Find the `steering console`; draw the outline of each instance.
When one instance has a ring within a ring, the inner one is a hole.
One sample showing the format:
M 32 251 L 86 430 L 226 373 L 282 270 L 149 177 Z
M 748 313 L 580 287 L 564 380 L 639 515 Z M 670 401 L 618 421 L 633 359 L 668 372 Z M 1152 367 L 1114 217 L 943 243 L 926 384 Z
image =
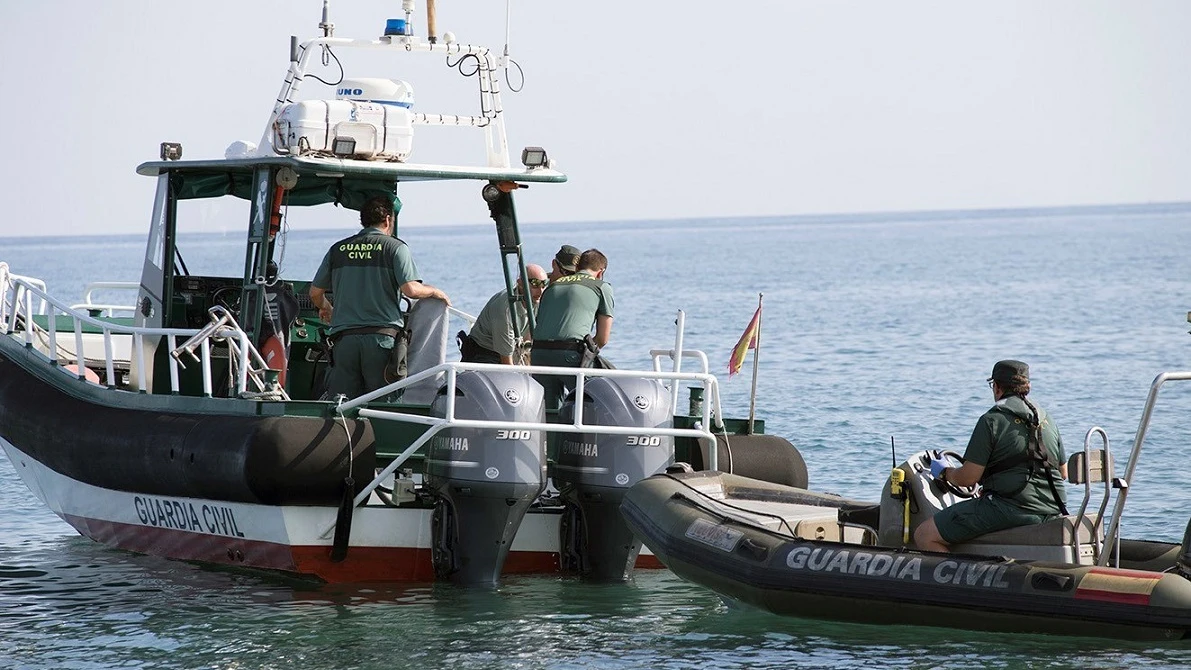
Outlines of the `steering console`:
M 949 493 L 957 497 L 966 499 L 974 497 L 979 493 L 979 485 L 965 486 L 960 486 L 942 478 L 934 478 L 929 475 L 931 460 L 940 459 L 946 461 L 949 467 L 957 468 L 962 467 L 964 460 L 962 456 L 956 452 L 948 450 L 932 450 L 922 453 L 921 458 L 923 468 L 922 472 L 924 476 L 932 479 L 932 486 L 936 486 L 944 492 Z

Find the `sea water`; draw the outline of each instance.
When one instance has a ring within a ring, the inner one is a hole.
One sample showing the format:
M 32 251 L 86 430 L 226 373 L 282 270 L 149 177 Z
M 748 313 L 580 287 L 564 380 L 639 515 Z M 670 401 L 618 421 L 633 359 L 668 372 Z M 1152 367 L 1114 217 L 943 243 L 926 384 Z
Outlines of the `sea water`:
M 993 400 L 984 381 L 996 359 L 1016 357 L 1031 364 L 1033 393 L 1060 426 L 1068 453 L 1082 447 L 1086 430 L 1097 424 L 1107 430 L 1122 475 L 1150 385 L 1162 371 L 1191 369 L 1187 254 L 1191 247 L 1191 206 L 1149 206 L 812 217 L 525 225 L 521 231 L 529 262 L 545 264 L 562 243 L 605 251 L 616 296 L 615 320 L 607 357 L 622 367 L 649 365 L 649 349 L 673 347 L 678 309 L 685 310 L 685 347 L 705 350 L 716 373 L 726 372 L 727 357 L 764 293 L 757 410 L 768 431 L 793 440 L 807 460 L 812 488 L 875 501 L 892 465 L 891 439 L 900 457 L 928 447 L 962 451 L 975 421 Z M 0 454 L 0 668 L 838 668 L 1188 667 L 1191 645 L 980 633 L 906 626 L 877 627 L 785 618 L 726 605 L 711 592 L 661 571 L 640 572 L 630 584 L 600 586 L 549 576 L 507 578 L 497 589 L 466 589 L 441 584 L 320 587 L 109 550 L 79 536 L 34 498 Z M 1191 382 L 1164 388 L 1133 478 L 1123 535 L 1179 542 L 1191 509 L 1186 455 L 1191 446 Z M 87 281 L 136 281 L 146 245 L 141 237 L 0 238 L 0 258 L 20 274 L 43 278 L 56 295 L 79 301 Z M 401 229 L 425 280 L 444 289 L 459 307 L 474 314 L 503 284 L 494 229 L 488 226 Z M 327 229 L 288 232 L 282 276 L 308 280 L 329 244 L 355 230 L 351 213 L 333 210 Z M 244 258 L 242 233 L 193 233 L 181 241 L 183 260 L 194 274 L 239 274 Z M 726 414 L 748 415 L 751 366 L 721 380 Z

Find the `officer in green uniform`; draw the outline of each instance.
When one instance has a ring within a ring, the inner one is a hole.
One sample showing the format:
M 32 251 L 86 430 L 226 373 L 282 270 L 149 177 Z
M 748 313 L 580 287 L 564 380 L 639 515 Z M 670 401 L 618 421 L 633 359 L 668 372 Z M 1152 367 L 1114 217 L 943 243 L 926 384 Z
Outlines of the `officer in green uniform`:
M 945 552 L 948 547 L 997 530 L 1040 523 L 1066 513 L 1064 483 L 1066 476 L 1066 461 L 1059 430 L 1046 413 L 1027 398 L 1030 388 L 1028 365 L 1020 361 L 1004 360 L 996 363 L 989 381 L 996 403 L 978 421 L 967 446 L 962 467 L 952 467 L 943 459 L 932 459 L 931 471 L 934 478 L 962 487 L 982 484 L 982 496 L 951 505 L 918 526 L 914 534 L 915 545 L 920 549 Z
M 508 292 L 503 290 L 493 295 L 479 314 L 470 332 L 462 336 L 466 338 L 462 343 L 462 362 L 513 364 L 517 356 L 517 337 L 510 315 L 510 304 Z M 526 266 L 531 300 L 536 308 L 548 283 L 546 271 L 539 265 L 531 264 Z M 518 278 L 516 289 L 516 307 L 519 321 L 527 328 L 520 336 L 527 335 L 528 321 L 523 300 L 525 280 Z
M 609 341 L 614 313 L 613 287 L 602 279 L 607 269 L 607 258 L 598 249 L 589 249 L 579 256 L 576 273 L 554 279 L 544 293 L 539 306 L 534 333 L 532 360 L 534 365 L 568 367 L 590 366 L 596 354 Z M 574 384 L 574 378 L 568 376 L 534 375 L 545 389 L 546 409 L 557 409 L 566 393 Z M 595 328 L 594 352 L 585 340 Z
M 409 248 L 403 241 L 393 236 L 396 215 L 400 207 L 400 200 L 378 197 L 366 201 L 360 210 L 361 232 L 337 242 L 328 250 L 311 283 L 310 296 L 323 323 L 330 324 L 329 337 L 333 345 L 332 364 L 327 381 L 327 397 L 333 398 L 340 394 L 353 398 L 380 388 L 396 380 L 391 371 L 387 380 L 385 370 L 404 325 L 399 302 L 401 294 L 412 299 L 434 298 L 450 304 L 448 296 L 438 288 L 422 283 Z

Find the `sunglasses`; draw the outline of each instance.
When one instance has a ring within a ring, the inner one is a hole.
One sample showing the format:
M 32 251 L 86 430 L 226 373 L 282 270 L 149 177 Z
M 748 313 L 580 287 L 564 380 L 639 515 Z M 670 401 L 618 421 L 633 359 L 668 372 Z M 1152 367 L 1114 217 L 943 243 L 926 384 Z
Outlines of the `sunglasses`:
M 540 279 L 530 278 L 529 283 L 531 287 L 546 287 L 550 281 L 547 279 Z

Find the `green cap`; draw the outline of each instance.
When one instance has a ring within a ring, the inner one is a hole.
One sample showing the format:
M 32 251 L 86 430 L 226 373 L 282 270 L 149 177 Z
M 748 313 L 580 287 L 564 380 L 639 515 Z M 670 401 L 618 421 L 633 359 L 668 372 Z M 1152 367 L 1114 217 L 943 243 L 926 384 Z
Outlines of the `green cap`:
M 569 245 L 563 245 L 556 254 L 555 259 L 561 268 L 570 272 L 575 272 L 577 269 L 577 263 L 582 252 L 576 247 Z
M 1011 359 L 999 361 L 995 364 L 991 375 L 987 381 L 994 381 L 1006 383 L 1019 383 L 1029 381 L 1029 368 L 1027 364 L 1021 361 Z

